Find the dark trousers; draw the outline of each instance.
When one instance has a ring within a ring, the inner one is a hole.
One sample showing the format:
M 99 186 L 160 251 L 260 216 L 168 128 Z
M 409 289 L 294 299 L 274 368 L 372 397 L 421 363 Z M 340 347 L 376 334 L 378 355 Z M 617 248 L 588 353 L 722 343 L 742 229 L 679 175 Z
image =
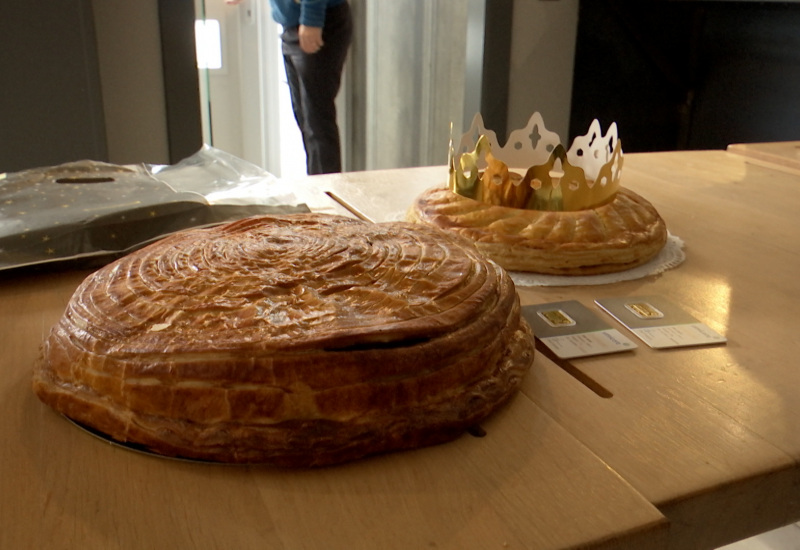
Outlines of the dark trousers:
M 345 2 L 327 10 L 323 34 L 324 45 L 317 53 L 307 54 L 300 50 L 297 27 L 286 28 L 281 36 L 284 61 L 294 115 L 301 132 L 306 153 L 308 174 L 342 172 L 340 135 L 336 119 L 335 99 L 340 87 L 342 72 L 352 37 L 352 20 L 349 4 Z

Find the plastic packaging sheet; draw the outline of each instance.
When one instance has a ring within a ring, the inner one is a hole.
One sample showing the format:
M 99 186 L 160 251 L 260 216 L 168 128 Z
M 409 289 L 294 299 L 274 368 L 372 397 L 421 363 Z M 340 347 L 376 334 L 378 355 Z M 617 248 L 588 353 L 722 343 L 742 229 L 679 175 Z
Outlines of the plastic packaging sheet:
M 98 259 L 107 260 L 179 230 L 224 222 L 262 214 L 308 212 L 308 208 L 271 174 L 252 164 L 215 148 L 206 145 L 195 154 L 174 165 L 149 165 L 121 166 L 88 160 L 0 175 L 0 270 L 32 265 L 71 260 Z

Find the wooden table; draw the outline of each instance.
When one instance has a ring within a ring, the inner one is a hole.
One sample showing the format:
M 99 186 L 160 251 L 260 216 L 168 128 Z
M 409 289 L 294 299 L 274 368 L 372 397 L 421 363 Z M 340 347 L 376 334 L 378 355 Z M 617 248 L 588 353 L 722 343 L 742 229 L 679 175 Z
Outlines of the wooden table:
M 786 169 L 800 173 L 800 141 L 786 141 L 788 142 L 744 143 L 731 144 L 727 147 L 727 151 L 737 154 L 745 156 L 756 162 L 767 163 L 781 169 Z
M 30 391 L 30 374 L 39 343 L 86 272 L 0 273 L 0 437 L 0 548 L 462 548 L 712 548 L 800 519 L 800 422 L 796 275 L 800 270 L 800 174 L 747 161 L 744 155 L 723 151 L 627 154 L 623 183 L 651 200 L 675 234 L 685 241 L 686 262 L 659 276 L 601 286 L 519 287 L 525 305 L 573 298 L 592 308 L 594 298 L 648 294 L 665 295 L 729 338 L 728 345 L 655 352 L 643 345 L 631 353 L 554 363 L 540 352 L 519 396 L 485 423 L 486 437 L 465 436 L 449 444 L 313 471 L 283 471 L 266 468 L 213 466 L 147 456 L 105 443 L 78 429 L 37 401 Z M 297 182 L 299 192 L 308 193 L 314 208 L 348 212 L 376 221 L 399 218 L 417 192 L 445 181 L 444 166 L 311 177 Z

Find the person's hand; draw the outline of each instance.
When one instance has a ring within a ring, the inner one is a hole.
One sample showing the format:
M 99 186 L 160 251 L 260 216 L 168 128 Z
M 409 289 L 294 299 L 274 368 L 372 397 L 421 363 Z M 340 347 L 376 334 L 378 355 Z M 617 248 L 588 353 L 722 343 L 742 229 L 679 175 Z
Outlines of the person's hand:
M 302 51 L 308 54 L 317 53 L 324 44 L 322 38 L 322 27 L 313 27 L 302 25 L 300 25 L 298 31 L 299 42 Z

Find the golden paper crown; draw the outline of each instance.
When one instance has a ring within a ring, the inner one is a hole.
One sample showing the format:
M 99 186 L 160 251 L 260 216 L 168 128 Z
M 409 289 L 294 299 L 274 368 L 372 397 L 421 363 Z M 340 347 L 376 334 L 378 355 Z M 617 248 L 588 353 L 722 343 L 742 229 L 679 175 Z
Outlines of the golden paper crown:
M 533 113 L 526 127 L 511 132 L 504 147 L 500 146 L 494 131 L 485 129 L 480 113 L 475 116 L 469 131 L 462 136 L 458 151 L 454 149 L 451 135 L 449 158 L 449 188 L 459 195 L 491 204 L 526 209 L 559 211 L 588 209 L 610 201 L 618 191 L 623 156 L 615 122 L 603 137 L 599 121 L 593 121 L 586 135 L 575 138 L 569 150 L 565 149 L 557 134 L 546 129 L 541 114 Z

